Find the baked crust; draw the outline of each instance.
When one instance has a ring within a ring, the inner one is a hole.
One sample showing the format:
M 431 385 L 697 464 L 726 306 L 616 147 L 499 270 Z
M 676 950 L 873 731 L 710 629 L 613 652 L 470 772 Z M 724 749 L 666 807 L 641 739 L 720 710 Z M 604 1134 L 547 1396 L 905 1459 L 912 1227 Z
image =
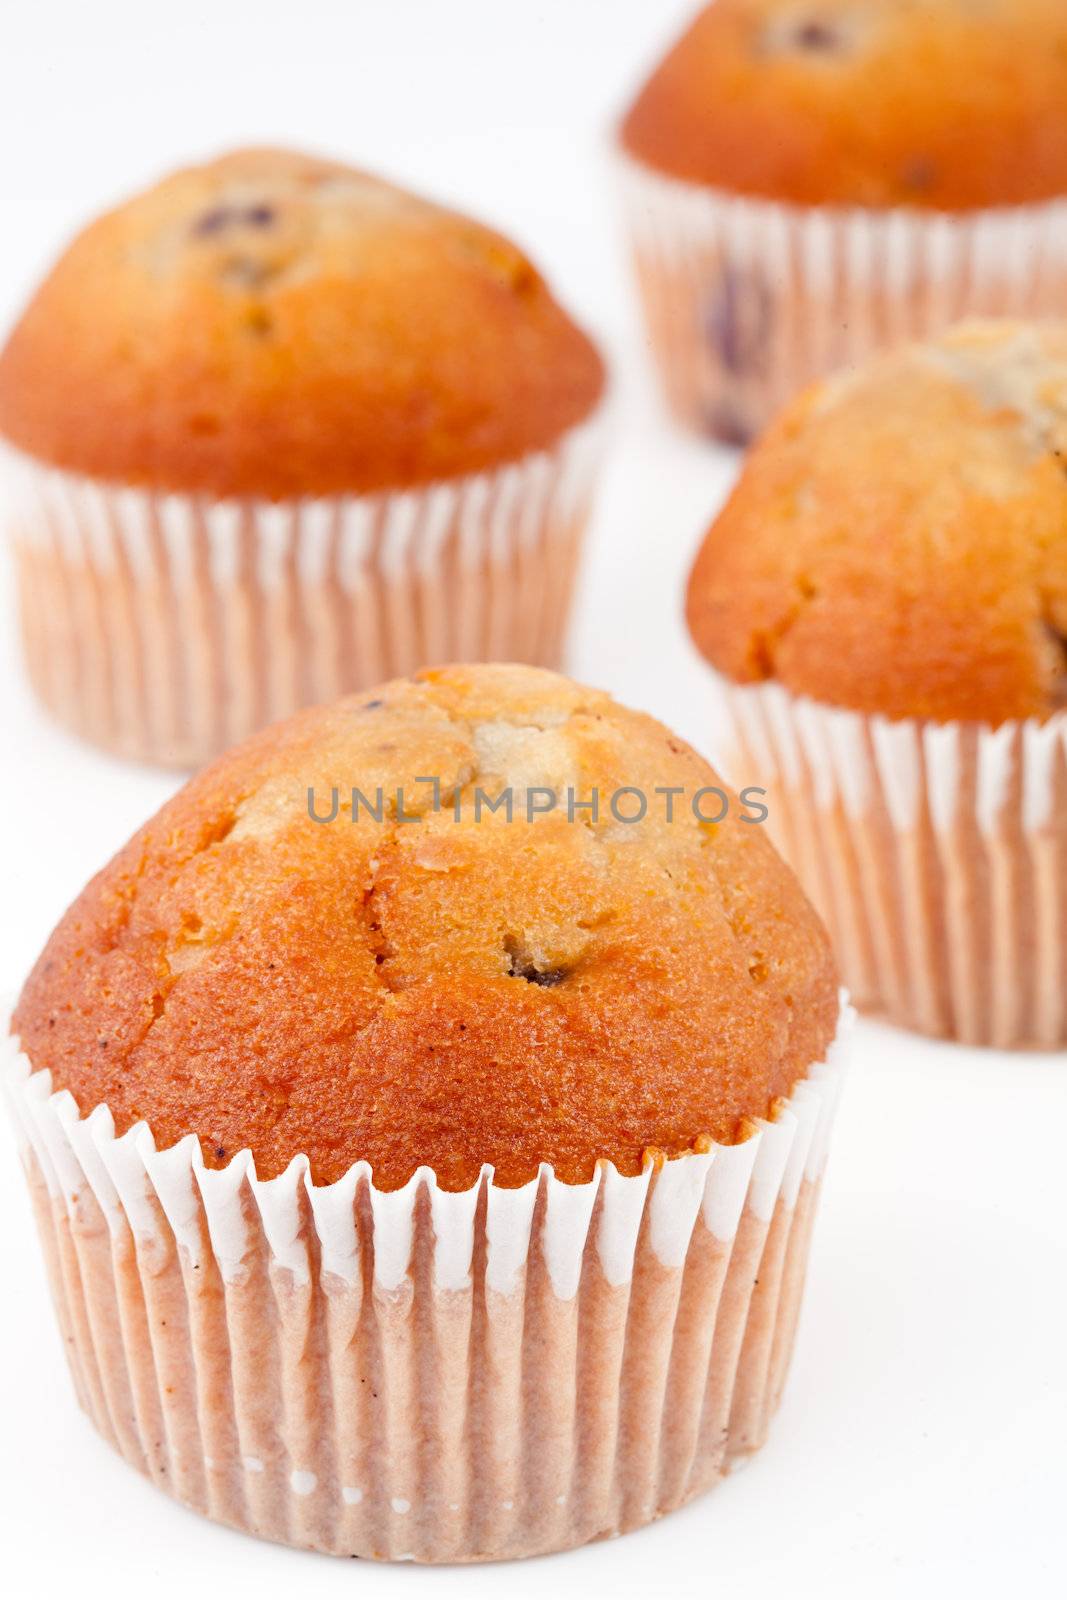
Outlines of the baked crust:
M 301 1151 L 319 1182 L 338 1179 L 356 1159 L 370 1160 L 379 1186 L 398 1187 L 423 1163 L 450 1189 L 468 1188 L 487 1161 L 505 1186 L 527 1182 L 547 1160 L 566 1181 L 586 1181 L 601 1157 L 634 1174 L 649 1149 L 678 1154 L 709 1138 L 734 1141 L 823 1056 L 838 1022 L 837 978 L 825 931 L 760 825 L 742 822 L 736 807 L 721 825 L 696 822 L 688 797 L 717 780 L 702 759 L 658 723 L 553 674 L 527 667 L 442 668 L 302 715 L 263 733 L 194 777 L 88 886 L 57 927 L 24 987 L 12 1023 L 35 1069 L 47 1068 L 85 1112 L 106 1101 L 121 1132 L 144 1117 L 163 1146 L 194 1133 L 211 1167 L 249 1146 L 262 1176 L 277 1174 Z M 530 785 L 602 795 L 600 817 L 559 809 L 525 822 L 520 798 L 512 823 L 502 810 L 472 819 L 475 785 L 495 799 L 506 785 L 520 797 Z M 351 819 L 352 784 L 373 803 L 380 784 L 418 821 Z M 625 826 L 611 814 L 607 799 L 622 786 L 640 787 L 651 800 L 646 822 Z M 309 819 L 307 789 L 324 815 L 336 784 L 342 811 L 331 824 Z M 656 786 L 686 790 L 670 823 Z M 428 775 L 440 777 L 443 808 L 433 809 Z M 449 797 L 457 787 L 465 801 L 457 824 Z
M 632 155 L 664 173 L 721 189 L 807 205 L 904 206 L 958 211 L 1038 201 L 1067 193 L 1067 13 L 1060 0 L 946 0 L 932 5 L 906 0 L 718 0 L 702 12 L 649 79 L 622 123 L 622 141 Z
M 999 724 L 1010 719 L 1045 718 L 1067 704 L 1067 326 L 971 322 L 929 345 L 905 347 L 809 389 L 786 410 L 751 453 L 732 495 L 706 535 L 688 583 L 687 616 L 696 644 L 717 668 L 738 683 L 775 679 L 795 693 L 873 714 Z
M 0 354 L 0 433 L 35 457 L 99 479 L 226 496 L 290 497 L 410 486 L 487 469 L 550 446 L 594 409 L 605 380 L 597 350 L 555 302 L 539 273 L 514 245 L 481 225 L 350 168 L 284 151 L 249 149 L 177 173 L 95 222 L 75 239 L 36 293 Z

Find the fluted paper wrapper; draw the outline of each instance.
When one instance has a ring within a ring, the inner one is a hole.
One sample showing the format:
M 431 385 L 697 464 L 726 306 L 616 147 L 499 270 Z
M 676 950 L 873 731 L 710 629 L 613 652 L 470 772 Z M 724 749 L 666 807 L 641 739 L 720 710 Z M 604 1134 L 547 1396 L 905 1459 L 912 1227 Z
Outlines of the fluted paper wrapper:
M 24 649 L 31 681 L 44 704 L 69 730 L 120 755 L 167 765 L 196 766 L 259 728 L 308 704 L 324 702 L 442 661 L 508 660 L 552 667 L 559 666 L 602 433 L 600 413 L 548 450 L 502 468 L 409 491 L 287 501 L 224 500 L 109 485 L 59 471 L 5 447 L 0 460 L 7 492 L 5 513 L 15 554 Z
M 670 406 L 685 423 L 734 443 L 748 443 L 805 384 L 895 343 L 928 338 L 963 317 L 1054 317 L 1067 315 L 1067 205 L 1066 201 L 955 214 L 906 209 L 805 207 L 736 195 L 666 176 L 623 154 L 619 159 L 623 207 L 652 343 Z
M 915 1030 L 981 1045 L 1063 1048 L 1067 1043 L 1067 713 L 993 726 L 872 717 L 792 695 L 778 684 L 739 686 L 717 680 L 728 731 L 722 766 L 737 783 L 767 786 L 770 832 L 831 928 L 842 973 L 854 1001 Z
M 19 1134 L 63 1337 L 80 1402 L 103 1435 L 169 1494 L 212 1518 L 278 1541 L 342 1555 L 443 1562 L 513 1557 L 557 1550 L 641 1525 L 706 1489 L 762 1442 L 789 1364 L 818 1189 L 841 1075 L 847 1007 L 838 1040 L 774 1114 L 737 1146 L 711 1146 L 626 1178 L 604 1163 L 591 1183 L 567 1186 L 547 1166 L 525 1188 L 498 1188 L 488 1167 L 469 1192 L 443 1192 L 425 1167 L 401 1191 L 379 1192 L 365 1163 L 328 1187 L 311 1183 L 306 1158 L 262 1182 L 247 1151 L 222 1170 L 208 1170 L 193 1138 L 160 1152 L 144 1123 L 117 1138 L 106 1106 L 81 1119 L 70 1093 L 54 1093 L 12 1041 L 3 1076 Z

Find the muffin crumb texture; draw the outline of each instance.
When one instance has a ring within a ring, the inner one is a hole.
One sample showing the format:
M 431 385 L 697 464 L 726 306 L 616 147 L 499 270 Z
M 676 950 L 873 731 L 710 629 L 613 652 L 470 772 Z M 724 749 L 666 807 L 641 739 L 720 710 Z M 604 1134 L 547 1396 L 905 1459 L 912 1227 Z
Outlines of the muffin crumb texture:
M 743 1137 L 823 1054 L 837 1027 L 837 981 L 824 930 L 759 825 L 741 822 L 738 807 L 719 825 L 698 822 L 683 799 L 669 820 L 654 791 L 675 785 L 689 795 L 718 781 L 698 755 L 653 720 L 545 671 L 504 666 L 443 668 L 301 715 L 258 736 L 195 777 L 90 884 L 59 925 L 25 985 L 13 1021 L 33 1068 L 47 1068 L 86 1113 L 106 1101 L 121 1132 L 144 1118 L 163 1148 L 193 1133 L 213 1168 L 248 1146 L 263 1177 L 277 1174 L 304 1152 L 317 1182 L 335 1181 L 357 1160 L 370 1161 L 379 1187 L 396 1188 L 427 1164 L 447 1189 L 468 1188 L 487 1161 L 505 1186 L 530 1181 L 544 1160 L 567 1182 L 587 1181 L 600 1157 L 632 1175 L 647 1158 Z M 619 823 L 607 802 L 622 787 L 641 789 L 652 802 L 642 823 Z M 540 790 L 560 797 L 556 808 L 527 818 L 526 797 Z M 475 807 L 477 790 L 494 799 L 511 790 L 514 814 Z M 568 789 L 580 804 L 599 792 L 599 815 L 565 804 Z
M 1067 193 L 1067 11 L 1059 0 L 718 0 L 702 12 L 648 80 L 622 124 L 623 144 L 634 157 L 671 176 L 723 189 L 802 205 L 891 206 L 957 211 L 1041 201 Z
M 998 725 L 1011 719 L 1047 718 L 1067 704 L 1067 327 L 974 322 L 955 329 L 935 344 L 905 347 L 809 389 L 785 411 L 753 451 L 729 500 L 709 531 L 689 581 L 688 616 L 695 641 L 714 665 L 736 683 L 777 680 L 794 693 L 867 713 Z
M 562 311 L 528 258 L 502 235 L 355 169 L 283 150 L 245 150 L 176 173 L 87 227 L 70 245 L 25 310 L 0 357 L 0 432 L 25 453 L 67 470 L 107 481 L 224 496 L 290 497 L 405 487 L 480 472 L 549 447 L 592 412 L 603 388 L 603 367 L 593 345 Z

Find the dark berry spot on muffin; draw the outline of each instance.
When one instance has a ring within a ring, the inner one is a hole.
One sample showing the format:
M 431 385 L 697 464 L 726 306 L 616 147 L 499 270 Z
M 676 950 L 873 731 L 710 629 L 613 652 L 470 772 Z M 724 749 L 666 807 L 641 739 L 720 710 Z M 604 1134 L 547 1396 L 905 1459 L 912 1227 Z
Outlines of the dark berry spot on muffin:
M 530 983 L 543 987 L 552 987 L 562 982 L 568 975 L 566 969 L 549 965 L 537 957 L 521 939 L 511 934 L 505 940 L 504 947 L 509 959 L 508 976 L 521 978 Z
M 217 205 L 202 213 L 193 224 L 194 236 L 205 238 L 215 236 L 233 227 L 267 228 L 274 222 L 276 214 L 274 208 L 262 203 L 248 206 L 225 204 Z
M 232 208 L 223 206 L 215 206 L 200 215 L 193 224 L 193 233 L 198 237 L 209 237 L 220 232 L 229 225 L 232 219 Z
M 812 13 L 774 18 L 763 30 L 759 36 L 757 48 L 760 53 L 779 55 L 800 54 L 818 60 L 830 60 L 846 54 L 854 43 L 857 19 L 831 17 Z
M 868 9 L 857 6 L 828 15 L 815 0 L 808 6 L 790 6 L 790 14 L 770 17 L 759 31 L 754 46 L 759 55 L 800 58 L 815 69 L 837 66 L 838 62 L 853 56 L 869 34 L 873 19 Z
M 842 33 L 827 20 L 815 18 L 800 22 L 796 25 L 793 37 L 795 47 L 800 50 L 815 53 L 834 53 L 842 47 L 844 40 Z
M 366 711 L 381 709 L 385 704 L 384 700 L 377 698 L 365 702 L 361 708 Z
M 709 300 L 705 320 L 705 329 L 713 353 L 726 372 L 735 377 L 754 376 L 765 371 L 769 356 L 773 316 L 771 295 L 765 283 L 749 271 L 739 272 L 724 266 L 717 291 Z

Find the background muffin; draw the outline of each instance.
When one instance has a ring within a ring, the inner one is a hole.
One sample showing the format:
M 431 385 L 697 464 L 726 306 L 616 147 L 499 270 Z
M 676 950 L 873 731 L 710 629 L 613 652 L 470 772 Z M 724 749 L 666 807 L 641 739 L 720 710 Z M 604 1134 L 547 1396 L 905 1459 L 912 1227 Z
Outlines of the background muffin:
M 52 1261 L 78 1254 L 88 1313 L 59 1267 L 58 1301 L 74 1339 L 75 1373 L 90 1411 L 130 1458 L 201 1510 L 266 1534 L 337 1551 L 451 1560 L 558 1548 L 642 1522 L 715 1482 L 729 1460 L 759 1444 L 784 1378 L 835 1083 L 821 1066 L 838 1028 L 838 991 L 826 933 L 758 824 L 697 822 L 688 801 L 717 782 L 705 763 L 658 724 L 549 673 L 503 668 L 447 668 L 297 717 L 209 767 L 159 813 L 73 904 L 28 980 L 13 1019 L 24 1051 L 14 1098 L 31 1134 L 46 1121 L 75 1164 L 34 1148 L 28 1164 Z M 82 1342 L 78 1330 L 94 1304 L 135 1292 L 189 1302 L 170 1337 L 152 1329 L 161 1368 L 186 1373 L 171 1391 L 149 1379 L 139 1341 Z M 674 815 L 620 823 L 609 801 L 621 789 L 653 796 L 657 784 L 685 792 Z M 299 1290 L 273 1336 L 261 1302 L 283 1267 Z M 476 810 L 478 792 L 513 793 L 515 812 Z M 117 1268 L 96 1208 L 131 1245 Z M 350 798 L 356 784 L 373 807 L 379 785 L 387 797 L 381 822 Z M 151 1418 L 163 1411 L 170 1452 L 159 1453 Z M 232 1394 L 212 1377 L 221 1361 L 238 1371 Z M 217 1347 L 220 1302 L 231 1334 Z
M 728 697 L 742 742 L 745 782 L 755 766 L 771 775 L 790 798 L 770 811 L 781 843 L 836 932 L 840 958 L 852 991 L 918 1027 L 984 1042 L 1062 1044 L 1067 1035 L 1067 857 L 1067 773 L 1064 769 L 1067 696 L 1067 328 L 1008 323 L 967 325 L 926 346 L 907 347 L 809 390 L 786 411 L 756 448 L 736 489 L 709 533 L 689 579 L 688 618 L 696 643 L 732 688 Z
M 736 442 L 748 439 L 801 382 L 901 338 L 922 336 L 967 313 L 1055 315 L 1067 309 L 1063 270 L 1067 248 L 1067 14 L 1054 0 L 940 0 L 720 0 L 704 9 L 647 82 L 621 124 L 635 247 L 651 327 L 671 401 L 687 420 Z
M 10 444 L 18 497 L 12 512 L 30 670 L 43 699 L 76 730 L 123 751 L 167 761 L 196 761 L 275 716 L 441 655 L 558 659 L 588 487 L 587 422 L 603 391 L 603 364 L 520 251 L 490 230 L 351 168 L 282 151 L 248 151 L 178 173 L 95 223 L 76 239 L 30 302 L 0 358 L 0 431 Z

